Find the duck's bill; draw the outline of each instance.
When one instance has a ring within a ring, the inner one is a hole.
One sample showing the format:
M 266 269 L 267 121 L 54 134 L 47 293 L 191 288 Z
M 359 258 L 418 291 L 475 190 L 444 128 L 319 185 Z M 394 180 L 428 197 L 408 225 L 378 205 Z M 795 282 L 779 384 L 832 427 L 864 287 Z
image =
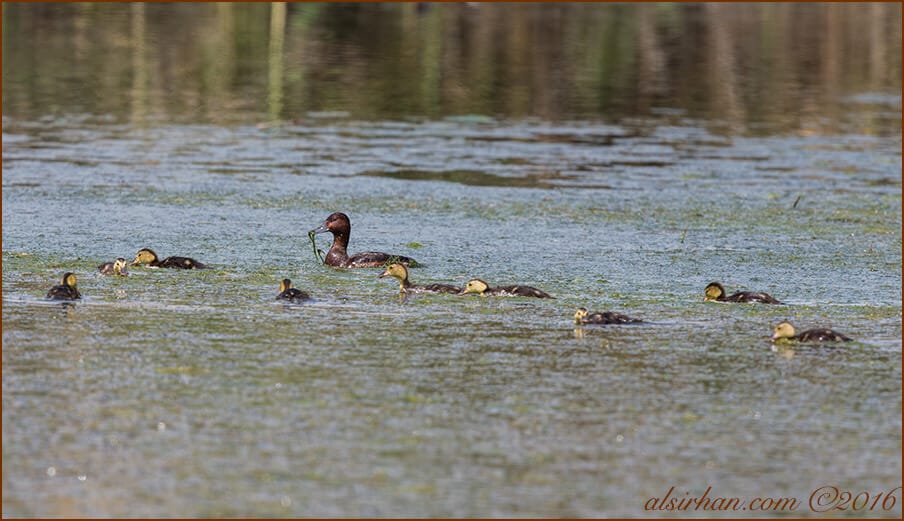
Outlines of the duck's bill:
M 318 227 L 314 229 L 309 232 L 309 235 L 314 235 L 322 233 L 325 233 L 329 231 L 325 223 L 323 224 L 322 224 Z
M 387 270 L 382 273 L 383 274 L 378 275 L 378 278 L 383 278 L 390 275 L 389 270 Z
M 136 266 L 140 264 L 138 258 L 135 258 L 129 265 Z

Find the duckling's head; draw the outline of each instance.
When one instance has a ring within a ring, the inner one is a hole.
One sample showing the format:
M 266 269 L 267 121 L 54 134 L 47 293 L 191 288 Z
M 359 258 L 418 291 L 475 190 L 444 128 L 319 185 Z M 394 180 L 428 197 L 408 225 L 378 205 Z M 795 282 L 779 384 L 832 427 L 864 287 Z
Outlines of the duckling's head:
M 705 290 L 705 294 L 704 301 L 717 300 L 725 294 L 724 287 L 718 282 L 713 282 L 706 286 Z
M 281 281 L 280 285 L 279 290 L 281 293 L 293 287 L 293 283 L 290 279 L 286 278 Z
M 791 338 L 795 336 L 795 328 L 788 322 L 782 322 L 776 326 L 773 330 L 772 340 L 775 341 L 780 339 Z
M 311 231 L 315 234 L 330 232 L 336 235 L 348 235 L 350 231 L 350 222 L 349 218 L 346 214 L 339 212 L 335 212 L 330 214 L 323 223 L 323 224 Z
M 489 287 L 487 283 L 480 279 L 471 279 L 466 285 L 459 294 L 477 293 L 482 295 Z
M 588 316 L 588 310 L 582 307 L 577 310 L 574 315 L 574 320 L 576 324 L 582 324 L 584 319 Z
M 393 276 L 401 281 L 408 280 L 408 273 L 407 268 L 403 265 L 399 263 L 393 263 L 388 265 L 384 272 L 378 277 L 381 278 L 388 276 Z
M 113 268 L 114 274 L 119 275 L 126 271 L 127 263 L 126 259 L 122 258 L 117 258 L 113 264 Z
M 76 278 L 75 274 L 71 272 L 68 272 L 63 275 L 61 280 L 61 284 L 65 286 L 76 287 Z
M 150 263 L 157 261 L 158 258 L 156 254 L 153 250 L 147 248 L 143 248 L 137 252 L 135 259 L 130 264 L 135 265 Z

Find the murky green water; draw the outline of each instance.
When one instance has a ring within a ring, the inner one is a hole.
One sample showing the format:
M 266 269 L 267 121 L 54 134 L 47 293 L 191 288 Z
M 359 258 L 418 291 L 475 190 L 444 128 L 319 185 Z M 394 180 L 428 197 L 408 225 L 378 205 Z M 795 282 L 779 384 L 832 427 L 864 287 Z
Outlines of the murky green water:
M 875 495 L 901 484 L 901 151 L 899 94 L 843 92 L 843 114 L 818 127 L 835 131 L 731 132 L 724 120 L 692 118 L 681 108 L 603 123 L 607 118 L 478 117 L 376 118 L 307 113 L 306 120 L 259 126 L 263 111 L 239 109 L 237 125 L 165 116 L 151 123 L 121 113 L 34 111 L 34 105 L 3 100 L 3 513 L 9 516 L 644 516 L 643 504 L 674 486 L 678 495 L 759 496 L 799 498 L 796 516 L 810 515 L 807 497 L 822 484 Z M 399 301 L 396 282 L 377 278 L 378 270 L 334 270 L 317 265 L 306 234 L 334 210 L 352 218 L 351 252 L 377 250 L 412 256 L 426 266 L 410 271 L 413 283 L 463 282 L 477 276 L 495 284 L 531 284 L 558 297 L 544 300 L 426 295 Z M 191 272 L 132 268 L 129 278 L 102 277 L 93 271 L 101 263 L 143 248 L 200 259 L 214 269 Z M 771 350 L 770 327 L 788 318 L 801 328 L 832 327 L 857 339 L 840 349 Z M 703 304 L 703 287 L 714 279 L 736 289 L 767 291 L 789 306 Z M 579 307 L 619 311 L 651 321 L 634 327 L 573 327 L 570 316 Z M 42 299 L 64 271 L 76 271 L 84 299 L 69 308 Z M 285 276 L 316 299 L 300 306 L 273 300 Z M 901 516 L 900 490 L 895 508 L 857 514 Z M 9 72 L 4 38 L 4 86 Z

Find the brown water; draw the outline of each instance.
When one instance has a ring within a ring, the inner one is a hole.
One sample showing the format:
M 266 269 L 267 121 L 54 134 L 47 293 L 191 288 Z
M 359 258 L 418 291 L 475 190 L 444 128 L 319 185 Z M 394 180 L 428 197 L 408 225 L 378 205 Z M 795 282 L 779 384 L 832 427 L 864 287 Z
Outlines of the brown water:
M 3 5 L 3 512 L 5 516 L 550 516 L 583 517 L 664 515 L 643 505 L 674 486 L 676 496 L 770 497 L 800 499 L 797 509 L 768 515 L 810 516 L 810 493 L 826 484 L 874 497 L 901 485 L 901 114 L 899 5 L 393 5 L 123 4 Z M 426 265 L 411 272 L 412 282 L 463 282 L 476 275 L 496 284 L 530 284 L 555 295 L 555 300 L 428 296 L 399 300 L 396 285 L 373 270 L 336 270 L 317 265 L 306 234 L 335 209 L 352 216 L 351 251 L 382 250 L 414 257 Z M 128 279 L 99 276 L 96 265 L 143 248 L 198 258 L 214 269 L 189 273 L 134 267 Z M 801 327 L 833 327 L 856 339 L 842 348 L 772 349 L 771 326 L 788 318 Z M 703 304 L 703 287 L 714 279 L 736 289 L 768 291 L 788 306 Z M 575 328 L 570 317 L 579 306 L 624 312 L 651 322 L 643 326 Z M 70 307 L 42 300 L 63 271 L 76 271 L 84 299 Z M 316 299 L 298 306 L 273 300 L 285 276 Z M 836 510 L 833 514 L 901 517 L 901 489 L 890 508 Z M 694 515 L 750 515 L 747 510 Z

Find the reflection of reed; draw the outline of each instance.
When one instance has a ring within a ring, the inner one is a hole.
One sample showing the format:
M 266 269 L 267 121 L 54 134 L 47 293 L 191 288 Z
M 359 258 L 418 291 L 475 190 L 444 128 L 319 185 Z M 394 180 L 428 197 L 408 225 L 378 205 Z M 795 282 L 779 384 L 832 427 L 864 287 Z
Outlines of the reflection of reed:
M 212 22 L 205 24 L 198 40 L 200 47 L 198 51 L 200 82 L 200 99 L 205 107 L 210 107 L 205 116 L 215 123 L 228 122 L 228 114 L 226 110 L 217 110 L 218 107 L 233 107 L 234 86 L 237 72 L 237 58 L 235 50 L 236 27 L 235 18 L 235 4 L 221 2 L 216 4 L 212 14 Z
M 416 115 L 476 114 L 555 119 L 578 117 L 613 118 L 644 114 L 657 105 L 682 109 L 691 115 L 727 121 L 738 130 L 771 124 L 789 131 L 832 132 L 820 119 L 841 118 L 843 98 L 859 92 L 901 92 L 901 5 L 896 3 L 847 4 L 492 4 L 272 4 L 54 4 L 4 3 L 4 114 L 40 113 L 49 103 L 145 120 L 150 112 L 222 123 L 239 118 L 293 119 L 308 111 L 333 110 L 364 118 Z M 121 78 L 131 78 L 128 96 L 123 96 Z
M 705 3 L 707 31 L 709 41 L 708 52 L 710 81 L 707 83 L 711 93 L 711 100 L 710 115 L 716 119 L 724 120 L 732 131 L 737 132 L 743 131 L 744 117 L 743 108 L 740 102 L 737 69 L 737 59 L 734 49 L 734 39 L 730 33 L 729 26 L 725 22 L 726 16 L 722 11 L 726 6 L 722 4 Z
M 130 3 L 131 19 L 130 41 L 132 50 L 132 83 L 130 95 L 131 119 L 132 124 L 142 124 L 146 122 L 148 111 L 148 71 L 146 53 L 146 31 L 145 4 L 140 2 Z
M 286 15 L 286 4 L 282 2 L 272 2 L 271 7 L 269 42 L 268 65 L 268 114 L 271 121 L 278 121 L 282 112 L 283 96 L 283 53 Z
M 638 100 L 637 107 L 647 109 L 651 104 L 651 97 L 660 96 L 666 92 L 665 63 L 665 54 L 656 30 L 654 12 L 655 6 L 646 3 L 639 6 L 638 31 L 637 35 L 638 43 L 638 69 L 637 84 Z

